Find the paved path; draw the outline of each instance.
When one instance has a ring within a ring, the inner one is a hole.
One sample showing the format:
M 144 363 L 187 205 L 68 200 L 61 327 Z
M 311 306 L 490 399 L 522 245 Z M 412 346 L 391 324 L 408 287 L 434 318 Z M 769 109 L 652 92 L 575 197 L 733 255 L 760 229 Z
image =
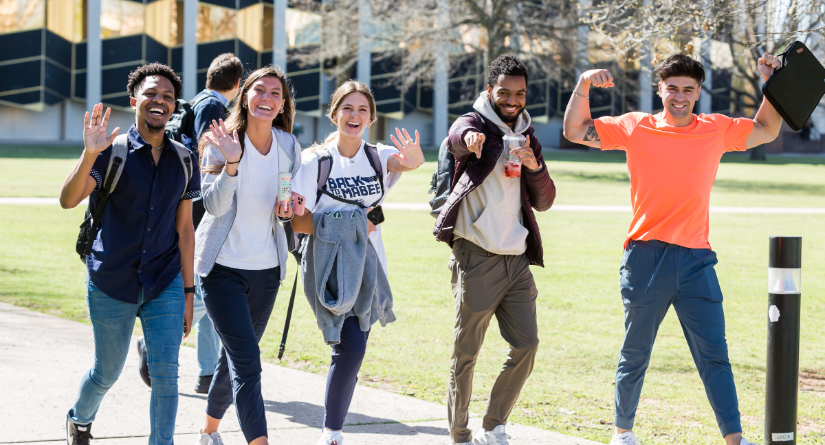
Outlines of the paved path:
M 0 302 L 0 374 L 2 378 L 0 410 L 0 444 L 20 443 L 57 445 L 65 439 L 64 424 L 66 413 L 74 401 L 81 376 L 90 367 L 93 356 L 92 326 L 13 306 Z M 444 406 L 360 385 L 356 391 L 345 429 L 348 445 L 413 444 L 448 444 Z M 271 443 L 314 445 L 321 431 L 316 427 L 322 423 L 325 377 L 267 363 L 263 367 L 263 392 Z M 115 445 L 146 444 L 149 425 L 149 390 L 138 377 L 136 352 L 132 346 L 120 379 L 105 397 L 93 426 L 94 444 Z M 197 373 L 196 356 L 194 348 L 183 347 L 181 351 L 180 394 L 175 436 L 178 444 L 194 444 L 204 415 L 205 397 L 191 391 Z M 513 444 L 594 445 L 594 442 L 526 426 L 512 424 L 507 426 Z M 222 426 L 227 445 L 239 445 L 244 443 L 233 407 L 229 409 Z M 481 420 L 474 416 L 470 426 L 478 429 Z
M 801 214 L 814 215 L 825 214 L 825 208 L 797 207 L 724 207 L 710 206 L 710 213 L 760 214 Z M 631 206 L 613 205 L 575 205 L 555 204 L 550 211 L 583 212 L 609 212 L 628 213 L 632 211 Z M 59 205 L 58 198 L 36 197 L 0 197 L 0 205 Z M 408 203 L 391 202 L 383 204 L 383 208 L 398 210 L 430 210 L 428 203 L 418 203 L 414 202 Z M 85 205 L 85 200 L 81 205 Z

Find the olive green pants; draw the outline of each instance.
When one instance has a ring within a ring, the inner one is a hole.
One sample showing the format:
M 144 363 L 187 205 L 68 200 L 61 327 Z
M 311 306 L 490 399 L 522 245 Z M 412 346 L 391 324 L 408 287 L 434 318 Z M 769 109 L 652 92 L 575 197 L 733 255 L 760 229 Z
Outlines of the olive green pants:
M 489 431 L 499 425 L 504 425 L 517 400 L 521 390 L 532 370 L 539 341 L 537 334 L 536 307 L 537 290 L 526 255 L 499 255 L 491 253 L 463 239 L 459 239 L 455 243 L 448 265 L 452 273 L 452 287 L 455 298 L 456 313 L 453 350 L 448 385 L 448 419 L 451 438 L 454 443 L 468 442 L 472 440 L 472 433 L 468 428 L 468 408 L 472 393 L 472 383 L 475 364 L 492 316 L 496 316 L 502 337 L 510 344 L 510 350 L 501 372 L 493 386 L 483 418 L 483 428 Z

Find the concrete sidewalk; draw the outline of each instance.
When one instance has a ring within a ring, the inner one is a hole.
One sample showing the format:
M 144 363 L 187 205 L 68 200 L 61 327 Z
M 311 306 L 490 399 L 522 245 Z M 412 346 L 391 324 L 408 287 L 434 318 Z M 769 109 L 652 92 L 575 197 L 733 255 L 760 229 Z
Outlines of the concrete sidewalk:
M 65 440 L 64 424 L 66 413 L 74 401 L 81 376 L 93 363 L 93 343 L 91 326 L 32 311 L 0 302 L 0 374 L 3 380 L 0 408 L 0 443 L 57 444 Z M 359 385 L 355 393 L 345 429 L 347 445 L 400 444 L 449 444 L 444 406 Z M 322 424 L 325 377 L 265 363 L 263 369 L 263 392 L 271 443 L 314 444 L 320 433 L 318 426 Z M 94 444 L 119 445 L 146 444 L 149 427 L 149 390 L 137 376 L 138 361 L 133 344 L 120 379 L 105 397 L 93 426 Z M 205 396 L 192 392 L 197 373 L 196 355 L 194 348 L 182 347 L 180 363 L 180 396 L 175 435 L 178 444 L 195 444 L 204 416 Z M 589 445 L 597 443 L 526 426 L 510 424 L 507 429 L 513 444 Z M 224 417 L 221 432 L 228 445 L 244 443 L 233 407 Z M 480 428 L 480 418 L 474 418 L 471 423 L 472 428 Z

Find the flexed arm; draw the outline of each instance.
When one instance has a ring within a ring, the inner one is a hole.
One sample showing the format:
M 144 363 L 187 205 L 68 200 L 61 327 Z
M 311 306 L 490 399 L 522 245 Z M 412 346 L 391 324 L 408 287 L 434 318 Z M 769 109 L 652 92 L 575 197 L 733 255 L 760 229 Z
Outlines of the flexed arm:
M 781 129 L 782 122 L 782 118 L 773 106 L 764 96 L 762 103 L 754 119 L 754 127 L 746 141 L 746 147 L 751 148 L 773 141 L 778 136 Z M 758 59 L 758 69 L 764 80 L 767 81 L 776 69 L 781 66 L 778 56 L 774 56 L 768 53 L 764 53 L 762 57 Z
M 103 115 L 103 104 L 97 104 L 91 114 L 87 111 L 84 117 L 84 130 L 83 134 L 84 150 L 79 160 L 64 182 L 61 191 L 59 200 L 62 208 L 67 209 L 76 207 L 81 201 L 89 196 L 96 186 L 96 180 L 90 176 L 90 172 L 98 155 L 111 145 L 119 131 L 119 127 L 114 129 L 110 136 L 106 136 L 108 122 L 111 110 L 109 107 Z
M 614 86 L 613 77 L 608 70 L 599 69 L 587 71 L 581 75 L 567 106 L 564 117 L 563 128 L 563 134 L 568 140 L 596 148 L 601 148 L 601 143 L 590 113 L 589 98 L 590 85 L 601 88 L 609 88 Z

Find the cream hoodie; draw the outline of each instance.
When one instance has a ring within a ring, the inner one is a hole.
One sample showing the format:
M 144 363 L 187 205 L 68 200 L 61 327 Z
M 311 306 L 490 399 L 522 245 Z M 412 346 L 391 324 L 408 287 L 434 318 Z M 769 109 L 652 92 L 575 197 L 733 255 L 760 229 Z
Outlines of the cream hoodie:
M 506 150 L 502 150 L 494 168 L 481 184 L 466 196 L 460 204 L 454 231 L 454 236 L 466 239 L 492 253 L 503 255 L 522 255 L 526 250 L 526 238 L 529 231 L 523 226 L 521 211 L 521 178 L 505 178 L 504 167 L 506 160 Z M 506 134 L 521 134 L 530 127 L 531 121 L 529 114 L 524 110 L 517 120 L 514 131 L 499 118 L 490 102 L 488 92 L 484 90 L 474 104 L 474 109 L 486 119 L 498 126 Z

